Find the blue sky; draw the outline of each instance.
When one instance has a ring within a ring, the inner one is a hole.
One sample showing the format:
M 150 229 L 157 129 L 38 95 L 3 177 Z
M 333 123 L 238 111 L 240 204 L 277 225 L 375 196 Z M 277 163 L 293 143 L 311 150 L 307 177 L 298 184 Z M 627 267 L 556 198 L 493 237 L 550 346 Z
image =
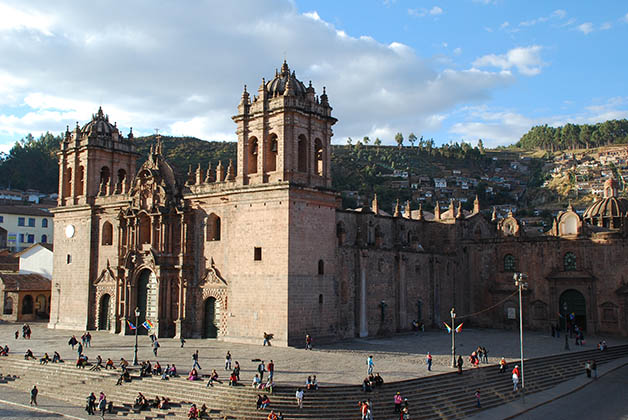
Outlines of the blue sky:
M 563 1 L 468 0 L 432 1 L 357 1 L 245 0 L 239 2 L 203 1 L 182 3 L 140 0 L 117 7 L 93 2 L 0 0 L 0 151 L 6 151 L 14 141 L 31 132 L 36 135 L 48 130 L 57 133 L 77 121 L 84 125 L 100 105 L 126 133 L 132 125 L 136 134 L 148 134 L 159 128 L 162 133 L 219 140 L 236 138 L 232 120 L 244 83 L 254 92 L 263 77 L 271 78 L 284 57 L 304 82 L 311 80 L 319 93 L 325 85 L 338 122 L 334 128 L 336 143 L 369 135 L 392 145 L 395 132 L 433 137 L 437 143 L 464 140 L 474 143 L 481 137 L 487 145 L 510 144 L 535 124 L 591 123 L 628 116 L 625 43 L 628 38 L 628 3 L 620 1 L 575 2 Z

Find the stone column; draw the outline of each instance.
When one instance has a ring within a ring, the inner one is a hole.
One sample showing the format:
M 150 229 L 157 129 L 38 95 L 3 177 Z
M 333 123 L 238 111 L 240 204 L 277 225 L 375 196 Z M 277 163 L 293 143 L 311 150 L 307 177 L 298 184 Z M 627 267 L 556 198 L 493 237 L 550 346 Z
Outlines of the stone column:
M 360 277 L 360 312 L 359 310 L 360 328 L 359 333 L 360 337 L 367 337 L 368 335 L 367 301 L 367 292 L 366 269 L 366 259 L 367 255 L 366 250 L 360 253 L 359 263 Z

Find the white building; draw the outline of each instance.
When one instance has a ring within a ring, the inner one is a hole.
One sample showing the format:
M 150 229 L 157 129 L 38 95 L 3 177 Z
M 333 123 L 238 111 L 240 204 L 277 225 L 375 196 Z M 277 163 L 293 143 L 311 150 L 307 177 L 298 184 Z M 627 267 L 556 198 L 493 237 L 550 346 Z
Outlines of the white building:
M 6 247 L 12 252 L 18 252 L 36 243 L 53 244 L 53 215 L 46 209 L 33 206 L 3 205 L 0 208 L 0 247 Z
M 27 248 L 16 254 L 19 259 L 19 274 L 38 274 L 49 279 L 52 279 L 53 264 L 53 245 L 37 243 Z

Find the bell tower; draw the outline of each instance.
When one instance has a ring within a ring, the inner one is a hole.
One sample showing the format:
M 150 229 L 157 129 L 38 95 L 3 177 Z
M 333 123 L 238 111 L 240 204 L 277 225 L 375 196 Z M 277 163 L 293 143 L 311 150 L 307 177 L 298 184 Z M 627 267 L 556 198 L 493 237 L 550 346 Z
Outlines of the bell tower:
M 116 124 L 109 123 L 109 118 L 100 107 L 98 112 L 92 115 L 92 120 L 81 128 L 78 123 L 72 132 L 67 128 L 58 153 L 59 161 L 59 193 L 58 206 L 65 206 L 93 204 L 95 197 L 128 193 L 129 179 L 135 175 L 136 160 L 139 156 L 132 142 L 133 136 L 132 129 L 127 139 L 121 135 Z
M 245 86 L 238 108 L 238 114 L 232 118 L 237 124 L 238 145 L 237 150 L 237 164 L 238 172 L 236 180 L 239 185 L 250 185 L 288 181 L 297 185 L 331 188 L 330 151 L 331 138 L 333 134 L 331 127 L 337 120 L 331 116 L 331 110 L 325 88 L 319 98 L 311 84 L 307 87 L 298 80 L 294 71 L 290 70 L 285 60 L 280 71 L 276 70 L 275 77 L 267 83 L 263 78 L 256 95 L 251 98 Z

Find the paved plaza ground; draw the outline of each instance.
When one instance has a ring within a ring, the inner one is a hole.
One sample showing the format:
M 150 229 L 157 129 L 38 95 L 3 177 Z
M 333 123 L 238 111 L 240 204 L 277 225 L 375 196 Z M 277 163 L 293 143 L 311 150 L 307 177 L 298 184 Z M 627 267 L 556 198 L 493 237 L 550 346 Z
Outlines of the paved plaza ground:
M 275 380 L 278 385 L 286 384 L 295 385 L 303 384 L 308 375 L 316 374 L 321 385 L 360 384 L 366 373 L 366 359 L 369 354 L 374 355 L 375 369 L 387 382 L 401 380 L 438 373 L 450 372 L 451 336 L 443 331 L 427 331 L 386 338 L 352 339 L 329 345 L 317 346 L 314 336 L 314 351 L 307 351 L 301 348 L 263 347 L 261 337 L 259 345 L 229 343 L 214 339 L 188 339 L 183 350 L 178 339 L 160 339 L 158 358 L 153 355 L 148 336 L 139 336 L 139 360 L 157 360 L 164 366 L 168 363 L 175 363 L 180 372 L 188 372 L 192 365 L 192 353 L 198 349 L 203 373 L 208 374 L 214 367 L 224 378 L 224 357 L 228 349 L 235 360 L 239 361 L 242 369 L 241 379 L 247 384 L 255 374 L 257 363 L 252 359 L 274 360 L 276 368 Z M 8 344 L 12 353 L 22 354 L 29 348 L 37 355 L 58 351 L 63 359 L 74 362 L 77 355 L 67 343 L 73 333 L 79 340 L 84 331 L 49 330 L 44 323 L 30 323 L 33 332 L 31 340 L 15 339 L 14 334 L 21 324 L 1 323 L 0 328 L 0 345 Z M 488 349 L 490 363 L 496 363 L 502 355 L 511 361 L 519 357 L 519 331 L 476 329 L 464 329 L 456 337 L 457 351 L 467 357 L 480 344 Z M 99 353 L 103 359 L 110 357 L 117 363 L 122 356 L 130 362 L 133 358 L 134 337 L 115 335 L 104 332 L 92 331 L 92 347 L 83 351 L 93 361 Z M 525 357 L 529 358 L 564 352 L 564 337 L 556 338 L 537 332 L 526 332 L 524 337 L 525 343 Z M 571 350 L 593 349 L 602 338 L 610 345 L 625 344 L 628 340 L 606 337 L 587 336 L 587 345 L 578 347 L 570 340 Z M 428 351 L 432 353 L 434 360 L 432 373 L 426 371 L 425 356 Z

